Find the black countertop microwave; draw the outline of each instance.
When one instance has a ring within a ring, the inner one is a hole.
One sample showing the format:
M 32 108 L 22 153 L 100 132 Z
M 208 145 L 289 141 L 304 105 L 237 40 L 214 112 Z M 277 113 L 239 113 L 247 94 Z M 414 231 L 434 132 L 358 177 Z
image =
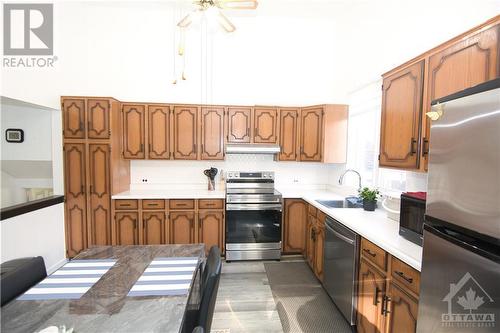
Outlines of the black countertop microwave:
M 399 234 L 406 239 L 418 245 L 422 246 L 423 240 L 423 229 L 425 212 L 426 202 L 426 192 L 409 192 L 401 194 L 400 217 L 400 221 Z

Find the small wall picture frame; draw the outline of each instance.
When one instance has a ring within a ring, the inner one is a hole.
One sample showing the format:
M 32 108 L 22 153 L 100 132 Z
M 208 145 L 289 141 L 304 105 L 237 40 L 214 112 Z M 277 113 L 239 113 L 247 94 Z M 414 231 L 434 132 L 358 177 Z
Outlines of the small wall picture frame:
M 10 143 L 22 143 L 24 140 L 24 132 L 22 129 L 8 128 L 10 129 L 6 129 L 5 133 L 6 141 Z

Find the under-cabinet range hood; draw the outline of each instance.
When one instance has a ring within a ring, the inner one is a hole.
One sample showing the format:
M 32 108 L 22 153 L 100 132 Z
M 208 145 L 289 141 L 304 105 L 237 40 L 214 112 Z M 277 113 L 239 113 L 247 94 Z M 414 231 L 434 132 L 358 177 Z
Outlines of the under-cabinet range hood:
M 227 144 L 226 149 L 226 154 L 275 154 L 280 152 L 280 146 L 277 144 Z

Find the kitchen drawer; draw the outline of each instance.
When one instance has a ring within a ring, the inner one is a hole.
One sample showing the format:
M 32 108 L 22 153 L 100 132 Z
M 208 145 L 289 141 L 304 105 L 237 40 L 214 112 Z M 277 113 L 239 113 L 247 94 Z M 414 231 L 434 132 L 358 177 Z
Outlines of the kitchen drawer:
M 164 209 L 165 207 L 165 200 L 159 199 L 145 199 L 147 200 L 142 200 L 142 208 L 145 209 Z
M 188 200 L 184 199 L 180 200 L 181 199 L 175 199 L 173 200 L 169 200 L 169 208 L 172 209 L 194 209 L 195 206 L 194 201 L 195 200 L 187 199 Z
M 317 208 L 310 204 L 309 203 L 308 210 L 308 214 L 313 216 L 316 217 L 317 213 Z
M 138 208 L 138 200 L 131 199 L 131 200 L 126 199 L 128 200 L 118 199 L 120 200 L 115 200 L 115 209 L 118 210 L 137 210 Z
M 317 220 L 319 223 L 324 225 L 326 218 L 326 214 L 319 210 L 317 210 Z
M 387 253 L 383 250 L 377 246 L 362 237 L 361 244 L 361 254 L 376 266 L 385 272 L 387 268 Z
M 401 285 L 407 288 L 411 291 L 418 295 L 419 293 L 420 277 L 420 273 L 416 270 L 395 257 L 393 255 L 391 258 L 391 266 L 392 272 L 391 272 L 393 279 L 397 281 Z
M 199 206 L 198 204 L 199 209 L 223 209 L 223 200 L 214 200 L 204 199 L 200 199 L 199 202 Z

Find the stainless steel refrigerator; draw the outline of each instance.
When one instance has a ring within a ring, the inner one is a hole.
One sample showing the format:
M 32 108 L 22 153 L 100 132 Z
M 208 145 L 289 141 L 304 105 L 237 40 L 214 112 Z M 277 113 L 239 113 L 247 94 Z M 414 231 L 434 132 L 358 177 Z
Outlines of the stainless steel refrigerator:
M 496 79 L 435 101 L 429 115 L 432 119 L 428 179 L 428 190 L 424 231 L 423 257 L 417 331 L 422 333 L 437 332 L 500 332 L 500 79 Z

